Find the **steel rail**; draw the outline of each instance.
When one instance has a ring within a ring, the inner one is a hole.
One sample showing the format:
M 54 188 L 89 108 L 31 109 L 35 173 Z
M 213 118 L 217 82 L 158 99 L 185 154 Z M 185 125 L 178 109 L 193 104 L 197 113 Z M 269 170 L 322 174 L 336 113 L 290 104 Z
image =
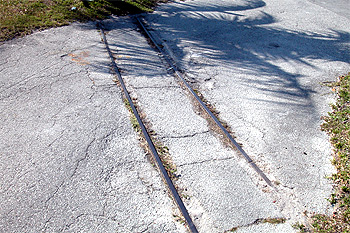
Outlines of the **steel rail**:
M 199 233 L 191 218 L 172 181 L 167 172 L 153 143 L 147 131 L 145 126 L 142 121 L 140 116 L 129 94 L 122 77 L 116 64 L 106 38 L 103 26 L 98 22 L 97 27 L 101 30 L 102 38 L 112 63 L 112 67 L 117 76 L 124 93 L 137 120 L 139 124 L 143 134 L 148 144 L 148 145 L 165 181 L 169 188 L 173 197 L 181 212 L 189 228 L 192 233 Z
M 255 163 L 236 141 L 218 119 L 210 110 L 197 94 L 195 92 L 189 84 L 185 79 L 176 66 L 173 65 L 172 61 L 168 58 L 166 53 L 165 52 L 157 43 L 155 39 L 151 33 L 148 30 L 142 21 L 137 15 L 136 17 L 135 17 L 141 27 L 141 28 L 147 35 L 157 49 L 162 55 L 163 57 L 169 65 L 176 75 L 182 82 L 186 87 L 188 90 L 199 103 L 221 130 L 227 137 L 229 140 L 243 156 L 250 165 L 263 179 L 269 186 L 274 187 L 271 181 L 270 180 L 264 173 Z

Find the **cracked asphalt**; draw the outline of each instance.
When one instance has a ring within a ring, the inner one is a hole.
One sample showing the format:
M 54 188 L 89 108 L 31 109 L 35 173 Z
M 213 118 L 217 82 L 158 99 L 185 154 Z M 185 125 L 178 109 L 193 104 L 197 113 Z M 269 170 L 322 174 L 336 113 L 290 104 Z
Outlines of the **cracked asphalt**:
M 114 77 L 110 70 L 110 60 L 94 23 L 88 23 L 47 30 L 19 39 L 7 42 L 0 46 L 1 55 L 0 62 L 0 100 L 0 130 L 0 181 L 0 232 L 184 232 L 184 226 L 174 220 L 173 214 L 178 214 L 157 171 L 150 163 L 140 146 L 135 133 L 130 124 L 129 113 L 124 105 L 120 89 L 113 81 Z
M 305 222 L 312 213 L 331 213 L 332 207 L 325 199 L 332 193 L 332 184 L 323 177 L 335 171 L 330 162 L 331 148 L 326 135 L 320 131 L 321 117 L 330 110 L 328 105 L 334 97 L 330 90 L 320 84 L 349 71 L 350 57 L 349 4 L 342 0 L 330 3 L 324 0 L 287 0 L 282 2 L 277 0 L 222 1 L 188 0 L 161 4 L 153 14 L 145 15 L 145 20 L 189 80 L 218 111 L 222 120 L 226 121 L 245 150 L 275 185 L 274 190 L 265 183 L 236 151 L 226 146 L 221 137 L 207 121 L 203 113 L 173 75 L 163 60 L 140 32 L 131 17 L 112 17 L 102 22 L 107 31 L 106 36 L 115 59 L 129 91 L 156 137 L 169 149 L 172 162 L 177 168 L 175 183 L 199 232 L 223 232 L 234 229 L 238 232 L 295 232 L 291 225 L 298 221 Z M 130 121 L 130 114 L 124 105 L 122 92 L 115 83 L 109 58 L 95 23 L 79 23 L 48 30 L 0 44 L 0 232 L 188 232 L 178 217 L 180 213 L 171 199 L 159 173 L 143 150 Z M 272 224 L 268 222 L 270 218 L 285 219 L 286 223 Z

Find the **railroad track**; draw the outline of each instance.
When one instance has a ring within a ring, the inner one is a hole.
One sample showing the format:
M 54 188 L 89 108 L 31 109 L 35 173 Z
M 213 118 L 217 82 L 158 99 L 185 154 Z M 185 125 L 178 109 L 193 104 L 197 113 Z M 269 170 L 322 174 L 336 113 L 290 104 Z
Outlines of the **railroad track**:
M 178 79 L 198 103 L 203 110 L 207 113 L 211 120 L 220 130 L 222 135 L 223 135 L 228 139 L 230 143 L 241 155 L 254 170 L 270 187 L 275 188 L 271 181 L 236 141 L 225 127 L 210 109 L 203 101 L 196 92 L 186 80 L 180 70 L 176 66 L 166 50 L 156 41 L 160 41 L 159 38 L 155 38 L 155 36 L 151 34 L 148 28 L 140 17 L 136 16 L 135 21 L 145 37 L 146 37 L 151 45 L 155 48 L 162 58 L 166 61 L 170 68 L 167 70 L 171 70 Z M 147 131 L 146 127 L 136 107 L 131 98 L 118 67 L 116 63 L 106 37 L 103 25 L 99 22 L 98 26 L 101 31 L 103 40 L 112 63 L 113 70 L 117 76 L 126 98 L 134 115 L 135 116 L 140 127 L 143 135 L 153 156 L 165 182 L 170 190 L 171 194 L 182 214 L 191 232 L 196 233 L 198 231 L 189 214 L 179 194 L 167 172 L 166 168 L 164 166 L 151 137 Z

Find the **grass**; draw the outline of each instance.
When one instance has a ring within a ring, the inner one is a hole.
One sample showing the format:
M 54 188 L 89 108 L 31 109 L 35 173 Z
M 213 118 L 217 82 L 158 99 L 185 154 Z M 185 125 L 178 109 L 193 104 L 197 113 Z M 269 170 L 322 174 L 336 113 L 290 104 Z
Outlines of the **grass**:
M 331 179 L 336 183 L 336 189 L 329 199 L 330 203 L 335 206 L 335 211 L 332 216 L 316 215 L 312 217 L 313 222 L 312 225 L 314 232 L 350 232 L 350 72 L 349 74 L 338 78 L 337 82 L 328 84 L 337 95 L 337 99 L 336 103 L 332 105 L 332 111 L 324 118 L 324 122 L 322 125 L 322 130 L 326 132 L 330 135 L 330 140 L 334 149 L 334 156 L 333 163 L 337 170 L 337 173 L 332 175 Z
M 112 14 L 121 15 L 145 12 L 150 12 L 159 0 L 95 0 L 91 2 L 88 2 L 80 0 L 0 0 L 0 41 L 4 41 L 30 34 L 34 31 L 54 27 L 63 26 L 75 21 L 83 21 L 103 19 Z

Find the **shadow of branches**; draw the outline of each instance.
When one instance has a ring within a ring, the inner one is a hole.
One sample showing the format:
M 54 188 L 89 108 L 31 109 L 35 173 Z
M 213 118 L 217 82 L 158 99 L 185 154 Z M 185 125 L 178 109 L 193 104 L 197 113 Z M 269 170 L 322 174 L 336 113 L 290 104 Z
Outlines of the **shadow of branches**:
M 349 48 L 350 36 L 349 32 L 330 29 L 327 33 L 291 30 L 276 26 L 277 18 L 259 9 L 267 5 L 261 0 L 243 1 L 239 4 L 229 1 L 203 3 L 199 4 L 191 1 L 185 2 L 176 2 L 170 5 L 163 5 L 157 15 L 149 15 L 150 21 L 156 22 L 158 28 L 163 30 L 162 35 L 175 51 L 180 60 L 184 60 L 186 55 L 192 52 L 190 47 L 195 47 L 198 53 L 204 52 L 203 58 L 208 58 L 227 67 L 234 65 L 246 73 L 263 77 L 258 79 L 246 77 L 243 81 L 245 85 L 258 84 L 256 88 L 284 98 L 293 98 L 297 97 L 304 99 L 309 97 L 311 90 L 300 85 L 298 81 L 303 75 L 295 68 L 291 71 L 280 66 L 275 61 L 283 62 L 318 69 L 312 62 L 316 60 L 345 62 L 349 63 L 350 59 Z M 213 63 L 206 63 L 205 66 L 217 66 Z M 279 86 L 278 90 L 270 87 Z M 200 64 L 201 58 L 198 58 Z

